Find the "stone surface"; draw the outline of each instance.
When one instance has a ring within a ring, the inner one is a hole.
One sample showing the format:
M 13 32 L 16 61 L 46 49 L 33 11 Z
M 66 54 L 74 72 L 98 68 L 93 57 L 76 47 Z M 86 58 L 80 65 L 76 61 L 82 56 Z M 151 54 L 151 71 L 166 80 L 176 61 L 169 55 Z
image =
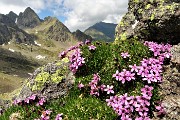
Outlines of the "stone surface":
M 50 63 L 42 67 L 35 70 L 35 71 L 29 79 L 27 84 L 25 84 L 19 95 L 19 96 L 16 97 L 16 99 L 21 99 L 23 100 L 34 93 L 38 95 L 36 96 L 44 97 L 48 100 L 61 97 L 66 95 L 72 86 L 73 86 L 75 78 L 73 74 L 69 69 L 65 69 L 65 67 L 67 68 L 69 67 L 69 63 L 66 61 L 65 63 L 63 60 L 61 61 Z M 37 76 L 41 74 L 42 76 L 43 74 L 41 73 L 48 73 L 49 75 L 46 80 L 45 79 L 45 77 L 41 80 L 40 81 L 45 80 L 45 82 L 40 86 L 37 85 L 40 83 L 36 82 L 37 80 Z M 57 72 L 59 70 L 66 70 L 61 74 L 62 73 L 57 74 L 56 78 L 57 77 L 61 77 L 62 75 L 62 79 L 58 81 L 54 82 L 52 77 L 50 76 L 54 76 Z M 35 83 L 39 88 L 37 90 L 33 90 L 33 87 Z
M 130 0 L 129 3 L 128 11 L 119 24 L 116 28 L 116 38 L 115 42 L 118 42 L 118 40 L 123 40 L 128 39 L 133 37 L 138 39 L 141 40 L 145 40 L 169 43 L 174 44 L 176 44 L 180 42 L 180 8 L 179 10 L 180 2 L 177 0 Z

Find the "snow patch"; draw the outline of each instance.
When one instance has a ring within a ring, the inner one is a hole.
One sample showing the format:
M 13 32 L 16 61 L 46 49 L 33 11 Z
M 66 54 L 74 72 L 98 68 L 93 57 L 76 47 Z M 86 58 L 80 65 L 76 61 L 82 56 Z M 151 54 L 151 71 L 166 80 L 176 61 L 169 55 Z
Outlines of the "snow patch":
M 9 47 L 9 51 L 14 52 L 16 51 L 14 50 L 10 48 Z
M 34 74 L 30 73 L 28 73 L 29 76 L 30 74 L 30 76 Z
M 37 29 L 35 33 L 37 34 L 38 33 Z
M 38 44 L 37 41 L 34 41 L 36 45 L 41 46 L 41 44 Z
M 47 57 L 45 56 L 40 55 L 36 56 L 36 59 L 45 59 Z
M 2 44 L 2 46 L 5 46 L 5 44 Z
M 16 17 L 15 24 L 17 24 L 17 19 Z
M 11 42 L 8 42 L 8 44 L 11 44 Z
M 135 22 L 132 26 L 133 29 L 136 27 L 139 22 L 140 21 L 135 20 Z

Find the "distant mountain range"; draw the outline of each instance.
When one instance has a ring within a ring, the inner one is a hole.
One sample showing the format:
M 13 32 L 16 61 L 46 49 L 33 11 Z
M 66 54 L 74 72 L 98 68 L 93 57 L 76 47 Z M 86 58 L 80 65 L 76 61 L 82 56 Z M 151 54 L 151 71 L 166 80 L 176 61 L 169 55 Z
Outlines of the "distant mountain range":
M 85 31 L 84 33 L 91 36 L 94 40 L 101 40 L 109 42 L 114 41 L 115 29 L 115 28 L 117 25 L 118 24 L 109 23 L 99 22 L 85 30 Z

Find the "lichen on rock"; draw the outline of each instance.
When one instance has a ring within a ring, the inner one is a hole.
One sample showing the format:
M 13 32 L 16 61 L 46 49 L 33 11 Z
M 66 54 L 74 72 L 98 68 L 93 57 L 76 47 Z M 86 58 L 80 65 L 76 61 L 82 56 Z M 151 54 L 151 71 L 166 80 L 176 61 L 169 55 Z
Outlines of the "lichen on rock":
M 49 63 L 46 65 L 40 68 L 36 69 L 32 76 L 29 78 L 27 82 L 22 89 L 19 96 L 17 98 L 21 99 L 25 99 L 26 97 L 32 95 L 30 94 L 35 93 L 39 96 L 42 96 L 47 98 L 45 99 L 50 99 L 57 98 L 66 94 L 72 86 L 73 86 L 75 77 L 73 75 L 69 69 L 69 63 L 68 58 L 64 58 L 64 59 L 51 63 Z
M 166 43 L 176 44 L 180 42 L 179 37 L 180 39 L 180 12 L 179 8 L 180 4 L 177 0 L 130 0 L 129 3 L 128 11 L 124 17 L 122 19 L 120 23 L 116 28 L 116 36 L 115 43 L 119 43 L 117 42 L 123 38 L 121 37 L 124 32 L 128 32 L 126 36 L 128 40 L 129 39 L 133 37 L 137 37 L 140 40 L 144 40 L 155 41 L 161 43 L 161 42 Z M 135 20 L 139 21 L 139 22 L 134 29 L 132 29 L 132 25 L 134 24 Z

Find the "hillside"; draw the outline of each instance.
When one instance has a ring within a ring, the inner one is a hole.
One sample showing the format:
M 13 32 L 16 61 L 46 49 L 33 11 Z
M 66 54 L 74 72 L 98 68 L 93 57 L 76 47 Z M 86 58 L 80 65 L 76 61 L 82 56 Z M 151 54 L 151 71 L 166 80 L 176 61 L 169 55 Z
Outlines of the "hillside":
M 83 32 L 79 30 L 76 30 L 76 31 L 72 33 L 75 39 L 79 40 L 77 41 L 81 41 L 85 42 L 86 38 L 87 39 L 91 41 L 93 40 L 91 36 L 89 35 L 87 35 Z
M 118 25 L 116 24 L 109 23 L 99 22 L 85 30 L 85 31 L 84 33 L 91 36 L 93 39 L 98 40 L 104 40 L 109 42 L 110 41 L 114 41 L 115 29 L 115 27 Z

